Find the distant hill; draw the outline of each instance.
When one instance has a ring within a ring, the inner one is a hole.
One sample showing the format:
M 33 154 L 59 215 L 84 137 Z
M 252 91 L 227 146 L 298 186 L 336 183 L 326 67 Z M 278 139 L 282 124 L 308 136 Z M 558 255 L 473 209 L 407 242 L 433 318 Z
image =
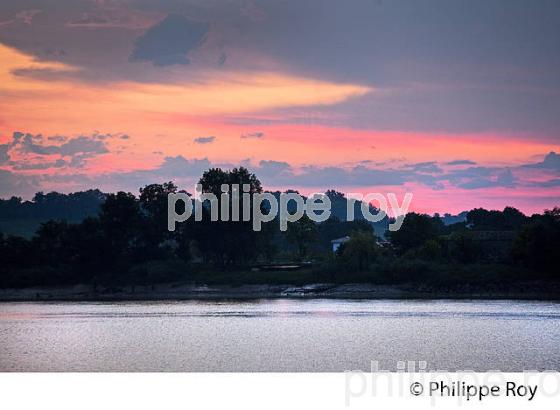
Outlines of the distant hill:
M 105 201 L 106 194 L 97 189 L 67 194 L 52 192 L 45 194 L 41 192 L 37 193 L 31 201 L 23 201 L 18 196 L 5 200 L 0 199 L 0 231 L 5 235 L 14 235 L 29 238 L 33 235 L 41 223 L 51 220 L 65 220 L 69 222 L 80 222 L 87 217 L 96 216 L 99 212 L 101 204 Z

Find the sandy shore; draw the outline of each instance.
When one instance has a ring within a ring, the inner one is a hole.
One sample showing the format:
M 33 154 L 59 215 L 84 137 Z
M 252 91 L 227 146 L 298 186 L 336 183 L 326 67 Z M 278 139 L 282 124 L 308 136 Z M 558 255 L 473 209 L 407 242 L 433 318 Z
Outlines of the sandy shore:
M 273 298 L 298 298 L 385 299 L 495 299 L 554 300 L 560 300 L 560 283 L 549 284 L 531 282 L 512 284 L 506 289 L 501 289 L 464 286 L 451 289 L 440 288 L 436 289 L 415 285 L 388 286 L 365 284 L 312 284 L 301 286 L 289 285 L 269 285 L 213 286 L 185 284 L 164 284 L 151 287 L 125 287 L 117 289 L 94 289 L 90 286 L 82 285 L 68 287 L 46 288 L 0 289 L 0 301 L 115 301 L 138 300 L 178 300 L 201 299 L 250 299 Z

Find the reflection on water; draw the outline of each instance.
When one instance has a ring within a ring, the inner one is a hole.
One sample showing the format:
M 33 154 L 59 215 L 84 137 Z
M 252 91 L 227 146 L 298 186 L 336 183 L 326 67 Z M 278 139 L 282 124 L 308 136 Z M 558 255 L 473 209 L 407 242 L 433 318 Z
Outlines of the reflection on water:
M 549 302 L 488 301 L 281 300 L 251 301 L 201 301 L 93 303 L 0 303 L 0 371 L 318 371 L 369 370 L 372 361 L 378 361 L 381 369 L 395 371 L 398 361 L 426 361 L 431 370 L 494 370 L 511 371 L 532 370 L 560 370 L 560 304 Z

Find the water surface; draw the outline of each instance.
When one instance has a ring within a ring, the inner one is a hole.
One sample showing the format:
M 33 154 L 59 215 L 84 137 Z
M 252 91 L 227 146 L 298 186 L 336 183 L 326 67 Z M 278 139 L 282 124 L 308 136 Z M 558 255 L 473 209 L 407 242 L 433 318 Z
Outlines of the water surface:
M 307 300 L 280 299 L 252 301 L 182 301 L 98 303 L 0 303 L 0 371 L 320 371 L 369 370 L 373 361 L 379 361 L 379 369 L 396 371 L 398 361 L 425 361 L 431 370 L 472 370 L 483 371 L 560 370 L 560 304 L 551 302 L 485 301 Z

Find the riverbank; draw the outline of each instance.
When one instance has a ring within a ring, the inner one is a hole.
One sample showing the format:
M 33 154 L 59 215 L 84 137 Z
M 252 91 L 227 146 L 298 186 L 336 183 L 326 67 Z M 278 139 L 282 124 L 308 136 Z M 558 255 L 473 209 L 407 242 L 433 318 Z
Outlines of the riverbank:
M 281 285 L 241 285 L 237 286 L 221 285 L 199 285 L 176 283 L 142 287 L 142 286 L 107 289 L 95 289 L 87 284 L 68 287 L 31 288 L 19 289 L 0 289 L 0 301 L 6 302 L 49 301 L 117 301 L 140 300 L 185 300 L 208 299 L 254 299 L 277 298 L 323 298 L 346 299 L 507 299 L 530 300 L 560 300 L 560 283 L 526 282 L 509 284 L 506 288 L 487 285 L 483 287 L 464 285 L 454 287 L 438 288 L 415 284 L 391 285 L 378 285 L 358 283 L 340 284 L 311 284 L 298 286 L 289 284 Z

